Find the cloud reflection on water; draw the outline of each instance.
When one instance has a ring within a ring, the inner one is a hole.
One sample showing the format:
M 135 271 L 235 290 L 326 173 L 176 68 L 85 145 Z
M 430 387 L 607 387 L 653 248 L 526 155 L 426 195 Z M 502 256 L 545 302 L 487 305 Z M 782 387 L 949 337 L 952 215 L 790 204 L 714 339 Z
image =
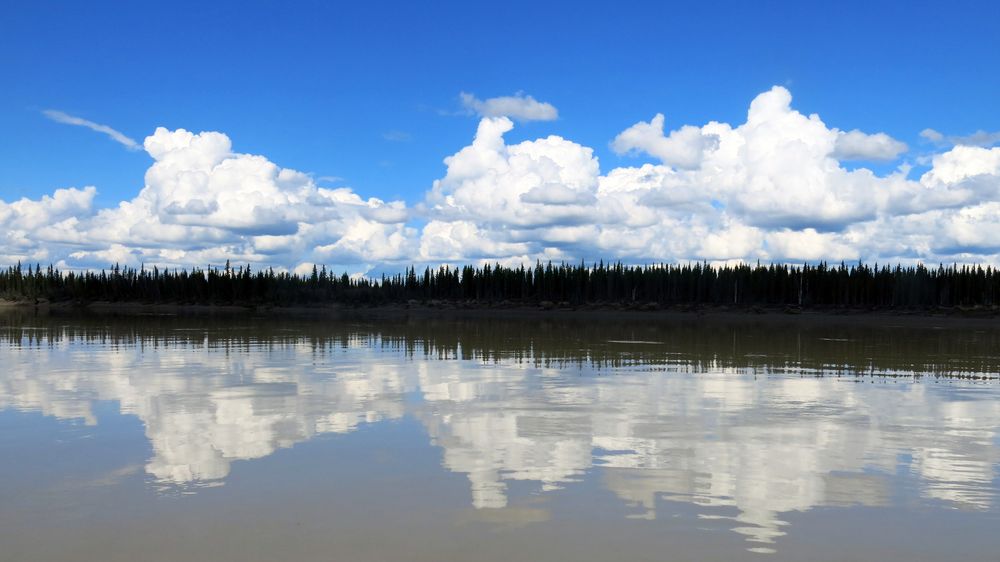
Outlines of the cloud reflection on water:
M 913 382 L 869 384 L 870 378 L 836 377 L 820 378 L 768 373 L 765 363 L 752 369 L 709 364 L 693 369 L 691 361 L 666 348 L 656 366 L 641 359 L 602 371 L 582 364 L 567 367 L 534 360 L 543 352 L 537 347 L 487 360 L 459 360 L 461 348 L 436 348 L 431 338 L 393 338 L 357 328 L 323 343 L 294 333 L 278 341 L 265 338 L 237 343 L 196 330 L 178 339 L 176 333 L 154 332 L 130 342 L 86 337 L 87 331 L 51 329 L 42 336 L 8 335 L 0 349 L 6 369 L 0 376 L 0 407 L 39 412 L 62 419 L 96 424 L 95 401 L 117 400 L 122 413 L 140 418 L 154 453 L 144 468 L 158 485 L 190 487 L 224 482 L 235 460 L 256 459 L 323 434 L 350 433 L 361 424 L 411 417 L 421 422 L 434 446 L 441 448 L 444 468 L 468 477 L 474 509 L 506 508 L 512 482 L 537 482 L 542 493 L 571 487 L 591 473 L 628 506 L 632 517 L 655 519 L 663 499 L 697 505 L 703 518 L 733 518 L 734 529 L 764 553 L 784 531 L 783 514 L 825 506 L 890 506 L 900 487 L 912 482 L 920 500 L 971 510 L 997 510 L 995 481 L 1000 463 L 1000 388 L 995 384 Z

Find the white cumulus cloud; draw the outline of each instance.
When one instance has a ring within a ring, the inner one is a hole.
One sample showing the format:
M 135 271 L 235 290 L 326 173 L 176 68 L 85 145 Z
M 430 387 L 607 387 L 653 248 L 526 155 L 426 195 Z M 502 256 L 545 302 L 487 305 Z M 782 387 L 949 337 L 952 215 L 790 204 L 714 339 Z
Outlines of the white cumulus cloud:
M 686 126 L 671 132 L 668 136 L 664 134 L 664 114 L 658 114 L 649 122 L 640 122 L 620 133 L 612 142 L 612 149 L 619 154 L 634 152 L 645 152 L 669 165 L 681 168 L 697 168 L 706 152 L 718 148 L 719 136 L 704 132 L 700 127 Z
M 507 117 L 519 121 L 550 121 L 558 119 L 558 112 L 555 106 L 546 102 L 539 102 L 531 96 L 519 92 L 512 96 L 501 96 L 483 100 L 476 98 L 472 93 L 460 92 L 460 99 L 462 106 L 468 111 L 482 117 Z
M 108 208 L 94 208 L 95 187 L 61 189 L 41 198 L 0 203 L 0 262 L 50 262 L 73 268 L 100 268 L 112 263 L 202 266 L 227 261 L 304 271 L 319 263 L 356 271 L 424 264 L 496 261 L 511 264 L 541 260 L 621 259 L 629 262 L 866 260 L 882 262 L 1000 262 L 1000 149 L 962 144 L 946 146 L 926 158 L 930 168 L 917 178 L 905 164 L 888 173 L 841 165 L 844 160 L 893 160 L 906 146 L 883 133 L 845 132 L 793 107 L 789 90 L 775 87 L 754 97 L 742 123 L 681 124 L 667 131 L 663 114 L 625 128 L 610 144 L 618 153 L 643 152 L 658 161 L 603 170 L 592 148 L 556 134 L 509 144 L 505 137 L 514 128 L 513 111 L 486 108 L 470 143 L 444 159 L 446 170 L 415 206 L 362 196 L 349 187 L 322 188 L 311 176 L 276 164 L 263 156 L 235 152 L 228 135 L 159 128 L 142 143 L 152 162 L 136 195 Z
M 937 261 L 962 256 L 964 261 L 997 262 L 996 251 L 970 231 L 997 236 L 989 215 L 1000 196 L 999 150 L 960 146 L 935 156 L 932 168 L 918 180 L 908 178 L 908 166 L 882 176 L 866 168 L 847 169 L 840 164 L 844 160 L 895 160 L 907 146 L 884 133 L 847 132 L 827 126 L 818 115 L 797 112 L 788 89 L 775 87 L 752 100 L 745 123 L 735 124 L 712 122 L 665 131 L 663 114 L 627 128 L 610 143 L 616 153 L 643 152 L 663 162 L 601 171 L 592 149 L 555 135 L 508 145 L 502 137 L 514 127 L 506 118 L 483 119 L 472 143 L 445 160 L 448 172 L 432 186 L 422 208 L 436 219 L 432 231 L 425 229 L 421 258 L 480 259 L 488 255 L 500 260 L 513 253 L 537 260 L 549 256 L 575 260 L 609 256 L 634 261 L 729 260 L 800 261 L 806 260 Z M 477 226 L 474 235 L 453 236 L 444 244 L 445 225 L 471 222 Z M 481 244 L 483 238 L 500 246 Z
M 848 132 L 839 131 L 835 146 L 834 157 L 840 160 L 857 160 L 886 161 L 893 160 L 908 150 L 908 146 L 904 143 L 895 139 L 884 133 L 867 134 L 856 129 Z
M 0 224 L 9 229 L 3 250 L 11 256 L 33 259 L 43 254 L 64 267 L 104 267 L 113 262 L 191 266 L 235 262 L 291 268 L 303 261 L 345 265 L 390 262 L 411 255 L 416 243 L 415 231 L 405 225 L 409 215 L 404 203 L 373 198 L 364 199 L 348 188 L 331 189 L 318 187 L 309 175 L 276 165 L 263 156 L 233 153 L 229 137 L 217 132 L 196 133 L 158 128 L 143 144 L 154 161 L 146 173 L 144 186 L 137 196 L 112 208 L 94 210 L 90 205 L 96 190 L 61 190 L 38 201 L 23 200 L 10 204 L 0 202 Z

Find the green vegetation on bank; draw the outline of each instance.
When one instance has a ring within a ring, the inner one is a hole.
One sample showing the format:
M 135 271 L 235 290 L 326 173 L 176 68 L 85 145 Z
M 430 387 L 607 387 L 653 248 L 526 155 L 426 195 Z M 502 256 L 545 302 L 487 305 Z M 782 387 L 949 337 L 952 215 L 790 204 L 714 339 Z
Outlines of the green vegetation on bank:
M 179 270 L 118 267 L 98 272 L 61 272 L 53 268 L 12 266 L 0 272 L 0 298 L 11 301 L 94 302 L 267 305 L 287 306 L 335 303 L 373 305 L 435 300 L 486 303 L 508 302 L 527 305 L 545 303 L 594 304 L 635 303 L 663 305 L 848 307 L 877 308 L 993 307 L 1000 304 L 1000 272 L 990 267 L 968 266 L 913 267 L 854 265 L 759 265 L 712 266 L 704 264 L 636 266 L 600 263 L 591 265 L 537 264 L 533 267 L 510 268 L 498 264 L 475 267 L 425 269 L 421 274 L 411 267 L 405 273 L 373 279 L 332 275 L 324 268 L 314 268 L 310 275 L 298 275 L 266 269 L 253 271 L 250 266 Z

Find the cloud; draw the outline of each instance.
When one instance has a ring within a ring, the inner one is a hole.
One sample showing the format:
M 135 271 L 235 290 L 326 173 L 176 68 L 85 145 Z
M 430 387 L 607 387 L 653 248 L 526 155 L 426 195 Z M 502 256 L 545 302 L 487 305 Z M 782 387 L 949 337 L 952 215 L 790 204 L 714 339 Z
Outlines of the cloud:
M 478 260 L 525 254 L 530 249 L 527 244 L 497 241 L 493 240 L 472 221 L 431 221 L 422 230 L 420 249 L 420 255 L 422 259 L 442 262 Z
M 108 126 L 70 115 L 61 111 L 49 109 L 41 112 L 49 119 L 58 123 L 85 127 L 97 132 L 105 134 L 128 149 L 134 151 L 138 151 L 141 147 L 136 141 L 120 132 Z
M 396 130 L 392 130 L 386 132 L 382 134 L 382 139 L 392 142 L 408 142 L 412 140 L 412 134 L 405 132 Z
M 307 174 L 279 166 L 264 156 L 236 153 L 225 133 L 158 129 L 142 143 L 152 162 L 136 195 L 108 208 L 94 208 L 95 187 L 62 189 L 42 198 L 0 203 L 0 262 L 51 262 L 71 268 L 102 268 L 112 262 L 189 267 L 231 261 L 293 270 L 319 264 L 359 271 L 400 269 L 403 265 L 495 261 L 511 264 L 541 260 L 621 259 L 630 262 L 727 261 L 770 261 L 969 262 L 1000 265 L 1000 159 L 1000 148 L 956 145 L 927 156 L 928 169 L 915 179 L 907 165 L 886 173 L 842 165 L 843 159 L 892 159 L 903 149 L 885 133 L 844 132 L 794 108 L 789 90 L 775 87 L 754 97 L 742 123 L 681 124 L 667 131 L 662 113 L 626 128 L 610 143 L 617 152 L 647 154 L 656 161 L 602 170 L 592 148 L 556 134 L 509 144 L 505 138 L 516 126 L 507 116 L 482 117 L 470 143 L 444 159 L 446 169 L 415 206 L 362 196 L 349 187 L 325 188 Z
M 993 181 L 1000 173 L 1000 148 L 991 149 L 968 146 L 957 146 L 944 153 L 936 155 L 932 158 L 933 168 L 922 177 L 925 184 L 940 186 L 953 186 L 962 184 L 978 177 L 987 179 L 987 192 L 993 191 L 984 195 L 998 196 L 997 190 L 999 186 Z
M 989 215 L 1000 194 L 1000 149 L 958 147 L 935 156 L 930 170 L 918 180 L 908 179 L 909 167 L 880 176 L 868 168 L 845 169 L 839 162 L 850 159 L 890 160 L 898 157 L 907 147 L 883 133 L 870 134 L 828 127 L 817 114 L 805 115 L 792 108 L 789 90 L 777 86 L 753 99 L 743 124 L 712 122 L 700 126 L 684 125 L 667 132 L 662 113 L 626 129 L 610 143 L 617 153 L 646 153 L 662 163 L 601 171 L 592 149 L 555 135 L 508 145 L 503 138 L 514 126 L 508 118 L 483 118 L 472 143 L 444 161 L 448 171 L 429 191 L 420 209 L 435 219 L 433 243 L 422 243 L 420 259 L 476 260 L 488 256 L 501 260 L 513 253 L 537 260 L 550 255 L 572 260 L 612 257 L 630 261 L 727 260 L 801 261 L 805 260 L 938 261 L 961 255 L 966 260 L 996 263 L 999 257 L 986 240 L 970 236 L 969 232 L 990 231 Z M 453 236 L 444 244 L 445 224 L 476 223 L 475 235 Z M 483 246 L 481 239 L 517 247 Z
M 839 160 L 853 160 L 886 161 L 893 160 L 908 150 L 908 146 L 904 143 L 895 139 L 884 133 L 867 134 L 856 129 L 848 132 L 839 131 L 833 156 Z
M 46 233 L 66 230 L 70 231 L 74 230 L 79 221 L 78 217 L 89 215 L 92 211 L 93 200 L 97 193 L 96 188 L 90 186 L 83 189 L 58 189 L 51 195 L 46 195 L 37 200 L 23 198 L 10 204 L 0 200 L 0 263 L 11 264 L 18 262 L 49 262 L 60 256 L 46 242 Z
M 349 265 L 400 260 L 416 251 L 415 232 L 405 225 L 409 214 L 403 202 L 360 197 L 349 188 L 330 189 L 317 186 L 311 176 L 276 165 L 263 156 L 233 153 L 229 137 L 217 132 L 196 133 L 158 128 L 142 145 L 154 161 L 145 174 L 145 185 L 136 197 L 109 208 L 94 210 L 90 205 L 96 190 L 61 190 L 38 201 L 24 200 L 10 204 L 0 203 L 0 225 L 10 230 L 2 252 L 21 259 L 44 257 L 71 268 L 105 267 L 111 262 L 173 266 L 217 264 L 227 260 L 290 269 L 301 262 Z
M 552 104 L 535 100 L 532 96 L 519 92 L 512 96 L 503 96 L 480 100 L 470 93 L 462 92 L 460 96 L 461 104 L 466 111 L 481 117 L 507 117 L 519 121 L 550 121 L 558 119 L 558 111 Z
M 644 152 L 659 159 L 669 165 L 681 168 L 695 168 L 700 164 L 705 152 L 717 148 L 719 140 L 717 135 L 703 132 L 699 127 L 686 126 L 671 132 L 668 137 L 664 135 L 664 114 L 658 114 L 649 122 L 640 122 L 622 132 L 612 141 L 611 146 L 616 153 Z
M 961 136 L 949 135 L 947 136 L 931 128 L 927 128 L 920 132 L 920 136 L 929 141 L 935 144 L 942 145 L 990 147 L 994 145 L 1000 143 L 1000 131 L 990 132 L 983 130 L 979 130 L 969 135 Z
M 939 143 L 943 142 L 945 138 L 943 134 L 935 130 L 930 128 L 926 128 L 920 132 L 920 136 L 927 140 L 935 143 Z
M 448 171 L 445 177 L 435 182 L 427 196 L 425 207 L 433 218 L 456 220 L 474 220 L 486 224 L 492 223 L 529 227 L 579 223 L 592 220 L 591 205 L 583 206 L 580 202 L 591 202 L 597 187 L 598 163 L 591 149 L 555 136 L 510 146 L 505 144 L 503 134 L 513 129 L 513 122 L 505 117 L 483 118 L 480 123 L 473 143 L 456 154 L 445 159 Z
M 717 147 L 720 139 L 719 134 L 713 132 L 720 124 L 713 122 L 701 127 L 687 125 L 664 135 L 664 114 L 657 114 L 648 122 L 637 123 L 616 136 L 610 145 L 617 154 L 644 153 L 657 158 L 666 164 L 679 168 L 689 169 L 698 167 L 706 153 L 714 151 Z M 836 135 L 831 155 L 838 160 L 866 160 L 870 161 L 893 160 L 908 150 L 908 146 L 884 133 L 868 134 L 856 129 L 848 132 L 833 129 Z M 758 112 L 779 110 L 790 105 L 790 96 L 783 95 L 787 90 L 771 90 L 766 100 L 758 97 Z M 776 106 L 769 108 L 763 107 L 765 101 Z

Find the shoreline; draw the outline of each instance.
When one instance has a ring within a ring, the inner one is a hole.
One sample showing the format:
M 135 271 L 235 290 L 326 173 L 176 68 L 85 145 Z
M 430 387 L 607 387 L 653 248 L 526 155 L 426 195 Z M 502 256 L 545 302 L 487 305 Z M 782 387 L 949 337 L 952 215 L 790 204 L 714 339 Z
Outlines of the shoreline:
M 835 325 L 844 324 L 890 327 L 959 327 L 1000 328 L 1000 309 L 907 309 L 803 308 L 771 306 L 739 307 L 681 305 L 661 307 L 647 304 L 629 307 L 615 304 L 594 304 L 575 306 L 546 303 L 530 306 L 513 303 L 487 303 L 434 301 L 358 306 L 330 303 L 314 306 L 283 306 L 265 305 L 110 302 L 73 303 L 67 302 L 29 302 L 0 300 L 0 311 L 29 311 L 46 314 L 80 313 L 84 314 L 142 316 L 204 315 L 224 315 L 335 319 L 340 318 L 384 320 L 477 320 L 484 319 L 536 321 L 551 320 L 585 320 L 663 322 L 730 322 L 743 323 Z

